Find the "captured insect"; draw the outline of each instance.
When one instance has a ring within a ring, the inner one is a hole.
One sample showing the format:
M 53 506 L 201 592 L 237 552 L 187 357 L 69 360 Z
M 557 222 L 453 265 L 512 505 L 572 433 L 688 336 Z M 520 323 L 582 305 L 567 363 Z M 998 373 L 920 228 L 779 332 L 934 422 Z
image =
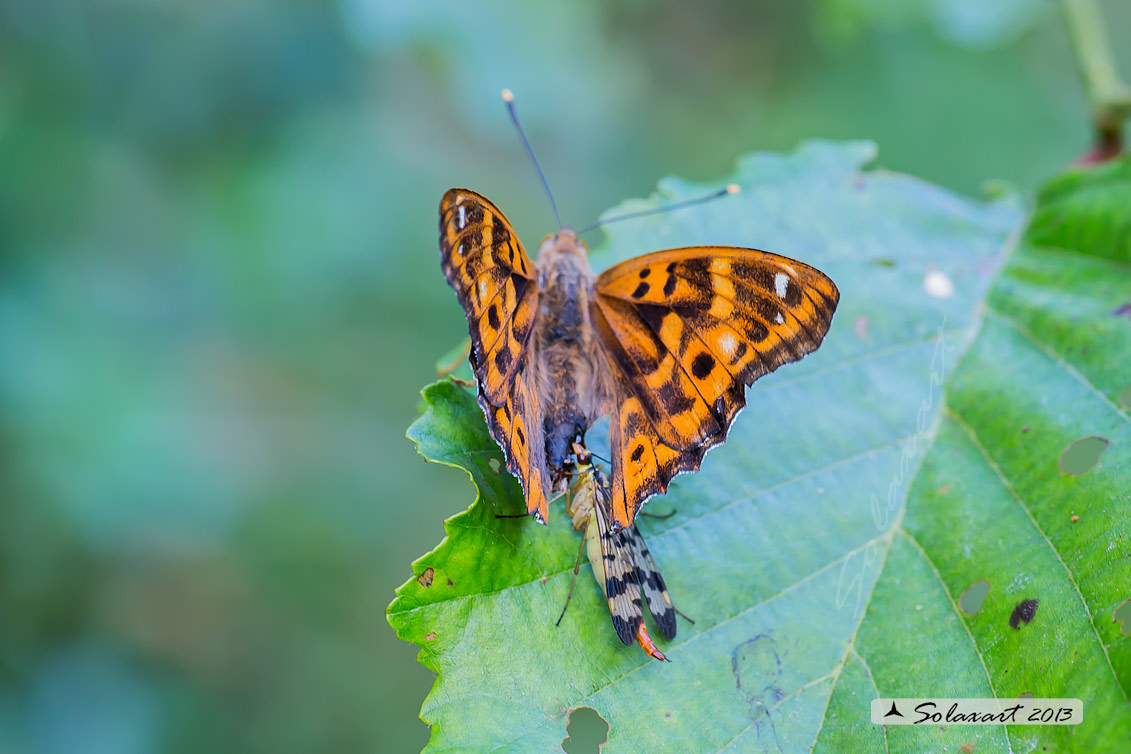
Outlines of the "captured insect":
M 612 532 L 609 520 L 611 495 L 607 479 L 596 466 L 589 465 L 591 454 L 579 447 L 574 449 L 581 460 L 582 470 L 571 488 L 573 496 L 567 496 L 566 511 L 571 516 L 573 528 L 584 533 L 583 541 L 574 570 L 574 576 L 559 624 L 571 599 L 581 560 L 582 550 L 586 553 L 596 580 L 607 600 L 614 627 L 620 639 L 628 646 L 635 640 L 648 656 L 663 661 L 668 659 L 656 647 L 645 626 L 642 609 L 642 593 L 654 621 L 665 639 L 673 640 L 677 632 L 676 613 L 663 578 L 642 537 L 634 524 Z

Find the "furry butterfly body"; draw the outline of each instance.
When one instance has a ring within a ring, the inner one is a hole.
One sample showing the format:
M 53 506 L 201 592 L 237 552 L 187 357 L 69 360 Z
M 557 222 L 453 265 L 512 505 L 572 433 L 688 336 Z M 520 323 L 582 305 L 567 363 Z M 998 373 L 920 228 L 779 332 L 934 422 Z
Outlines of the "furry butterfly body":
M 507 467 L 523 484 L 528 511 L 543 523 L 547 520 L 549 496 L 566 489 L 579 461 L 572 448 L 600 416 L 610 414 L 610 531 L 631 525 L 643 501 L 666 490 L 674 475 L 698 469 L 706 450 L 724 441 L 731 423 L 745 403 L 745 388 L 759 377 L 816 349 L 827 332 L 840 295 L 834 283 L 821 272 L 801 262 L 766 252 L 735 247 L 693 247 L 656 252 L 622 262 L 596 276 L 589 267 L 587 248 L 568 227 L 545 238 L 533 263 L 503 214 L 486 198 L 468 189 L 450 189 L 440 204 L 440 245 L 443 270 L 466 312 L 471 342 L 470 361 L 478 382 L 479 398 L 493 436 L 507 455 Z

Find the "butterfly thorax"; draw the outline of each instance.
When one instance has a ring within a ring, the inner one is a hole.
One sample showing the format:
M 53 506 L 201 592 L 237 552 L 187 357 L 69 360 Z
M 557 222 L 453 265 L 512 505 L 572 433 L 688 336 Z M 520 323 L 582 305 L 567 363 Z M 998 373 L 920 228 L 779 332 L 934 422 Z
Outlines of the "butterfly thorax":
M 575 460 L 571 444 L 584 441 L 585 432 L 601 413 L 607 393 L 602 376 L 605 361 L 590 322 L 589 306 L 594 278 L 588 263 L 586 246 L 567 228 L 547 238 L 540 247 L 536 265 L 541 293 L 537 318 L 535 354 L 538 366 L 538 388 L 543 408 L 543 425 L 548 466 L 556 488 L 566 480 L 564 473 L 572 470 Z

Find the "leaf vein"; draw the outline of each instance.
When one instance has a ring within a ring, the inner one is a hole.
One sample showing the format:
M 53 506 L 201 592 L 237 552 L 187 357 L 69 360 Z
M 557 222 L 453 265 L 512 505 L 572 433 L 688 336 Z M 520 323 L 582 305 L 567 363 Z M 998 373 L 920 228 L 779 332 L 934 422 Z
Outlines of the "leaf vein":
M 980 441 L 972 427 L 955 412 L 951 409 L 950 414 L 955 421 L 965 432 L 977 450 L 1011 496 L 1015 500 L 1054 555 L 1070 581 L 1083 607 L 1090 626 L 1095 636 L 1114 679 L 1125 701 L 1129 701 L 1127 692 L 1122 685 L 1111 661 L 1108 649 L 1099 634 L 1094 617 L 1073 573 L 1045 532 L 1033 516 L 1029 508 L 1011 483 Z

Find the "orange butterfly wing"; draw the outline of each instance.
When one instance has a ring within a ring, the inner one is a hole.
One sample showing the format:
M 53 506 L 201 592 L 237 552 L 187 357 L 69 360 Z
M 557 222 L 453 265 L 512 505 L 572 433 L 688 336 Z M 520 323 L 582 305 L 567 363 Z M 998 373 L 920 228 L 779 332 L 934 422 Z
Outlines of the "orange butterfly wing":
M 640 505 L 650 496 L 664 492 L 675 474 L 698 469 L 706 450 L 724 441 L 731 422 L 745 404 L 745 387 L 783 364 L 796 361 L 817 348 L 827 332 L 840 295 L 834 283 L 821 272 L 798 261 L 763 251 L 730 247 L 692 247 L 651 253 L 616 265 L 598 276 L 590 314 L 611 362 L 619 369 L 619 396 L 614 396 L 610 428 L 614 522 L 619 528 L 631 524 Z
M 478 193 L 465 189 L 449 189 L 440 203 L 440 242 L 442 270 L 466 312 L 472 346 L 470 358 L 479 386 L 479 401 L 488 420 L 492 435 L 506 453 L 508 470 L 522 481 L 529 512 L 537 512 L 543 522 L 546 518 L 548 481 L 537 392 L 526 383 L 524 366 L 530 362 L 530 341 L 538 308 L 538 283 L 533 265 L 509 222 L 494 204 Z
M 495 205 L 477 193 L 464 189 L 449 189 L 442 199 L 440 207 L 440 240 L 442 269 L 466 313 L 472 345 L 473 364 L 481 387 L 493 405 L 505 403 L 531 333 L 537 309 L 538 292 L 534 267 L 509 223 Z

